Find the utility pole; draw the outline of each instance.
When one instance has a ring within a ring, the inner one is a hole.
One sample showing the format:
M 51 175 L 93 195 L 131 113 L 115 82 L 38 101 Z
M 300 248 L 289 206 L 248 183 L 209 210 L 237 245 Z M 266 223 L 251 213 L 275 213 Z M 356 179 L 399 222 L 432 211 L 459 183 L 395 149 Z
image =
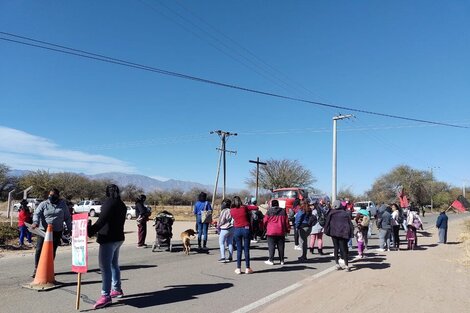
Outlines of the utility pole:
M 226 142 L 228 137 L 233 136 L 237 136 L 237 133 L 228 132 L 228 131 L 217 130 L 215 131 L 211 131 L 210 134 L 218 134 L 221 139 L 221 148 L 216 149 L 220 151 L 223 158 L 223 193 L 222 198 L 225 198 L 226 190 L 226 152 L 236 154 L 236 151 L 234 151 L 226 150 Z M 217 182 L 220 168 L 220 162 L 219 163 L 218 167 Z M 220 156 L 219 155 L 219 160 L 220 160 Z M 214 187 L 217 188 L 217 185 Z
M 348 119 L 355 116 L 350 114 L 346 115 L 341 115 L 336 116 L 333 117 L 333 141 L 332 172 L 332 202 L 336 200 L 337 190 L 337 137 L 336 133 L 337 125 L 337 120 Z
M 255 195 L 256 201 L 259 201 L 258 197 L 259 187 L 259 165 L 267 165 L 267 163 L 261 162 L 260 161 L 258 156 L 256 161 L 252 160 L 249 160 L 250 163 L 255 163 L 257 167 L 256 168 L 256 191 Z

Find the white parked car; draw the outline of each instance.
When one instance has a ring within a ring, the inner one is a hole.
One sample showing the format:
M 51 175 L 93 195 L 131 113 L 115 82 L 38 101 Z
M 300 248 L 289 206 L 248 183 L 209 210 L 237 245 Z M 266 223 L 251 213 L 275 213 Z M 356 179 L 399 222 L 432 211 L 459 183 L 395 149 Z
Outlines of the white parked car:
M 135 207 L 133 206 L 127 206 L 127 211 L 126 215 L 127 219 L 131 219 L 136 218 L 136 214 Z
M 31 212 L 35 210 L 36 207 L 40 204 L 42 200 L 41 200 L 34 198 L 30 198 L 26 199 L 28 202 L 28 207 L 29 207 Z M 21 205 L 20 203 L 15 203 L 13 206 L 13 210 L 14 212 L 18 212 Z
M 357 212 L 358 211 L 363 207 L 365 207 L 366 210 L 370 212 L 371 218 L 374 218 L 377 213 L 377 208 L 373 201 L 360 201 L 354 203 L 354 210 L 352 214 L 354 216 L 356 216 Z
M 90 217 L 93 217 L 100 214 L 101 212 L 101 207 L 102 203 L 100 201 L 96 200 L 82 200 L 84 201 L 80 201 L 77 205 L 76 203 L 73 208 L 75 213 L 88 213 Z

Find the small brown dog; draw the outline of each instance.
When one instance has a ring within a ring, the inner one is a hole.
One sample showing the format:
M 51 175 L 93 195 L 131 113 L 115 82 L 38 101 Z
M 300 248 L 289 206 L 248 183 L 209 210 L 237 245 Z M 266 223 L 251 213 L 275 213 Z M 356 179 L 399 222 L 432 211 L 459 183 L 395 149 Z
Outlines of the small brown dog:
M 195 231 L 192 229 L 187 229 L 187 230 L 181 233 L 181 238 L 183 245 L 183 252 L 187 255 L 189 255 L 190 249 L 190 242 L 191 236 L 195 237 Z

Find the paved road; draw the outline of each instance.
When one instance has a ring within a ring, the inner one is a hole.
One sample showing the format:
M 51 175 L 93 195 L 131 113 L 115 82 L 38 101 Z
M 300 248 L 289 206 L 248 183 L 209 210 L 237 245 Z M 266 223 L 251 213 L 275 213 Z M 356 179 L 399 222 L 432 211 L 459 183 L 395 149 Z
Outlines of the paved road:
M 286 248 L 287 261 L 284 267 L 264 265 L 267 253 L 267 244 L 263 242 L 253 245 L 251 251 L 252 267 L 256 273 L 252 275 L 234 275 L 235 263 L 222 264 L 217 262 L 219 258 L 217 236 L 211 236 L 208 245 L 210 249 L 207 254 L 193 252 L 188 256 L 183 255 L 179 240 L 175 240 L 175 253 L 163 252 L 152 253 L 150 249 L 137 249 L 133 243 L 129 242 L 121 249 L 121 264 L 123 287 L 126 296 L 105 310 L 115 312 L 134 312 L 138 309 L 144 312 L 157 311 L 172 312 L 232 312 L 270 294 L 331 267 L 333 263 L 331 256 L 308 255 L 310 259 L 306 264 L 296 261 L 300 251 L 293 250 L 293 239 L 290 235 Z M 66 312 L 74 310 L 76 273 L 70 272 L 70 252 L 63 248 L 62 252 L 58 254 L 55 263 L 56 279 L 65 285 L 50 292 L 37 292 L 21 288 L 22 284 L 31 282 L 31 275 L 32 256 L 0 258 L 0 312 L 17 312 L 20 306 L 22 312 Z M 82 297 L 82 312 L 91 309 L 95 299 L 99 296 L 101 281 L 97 261 L 97 246 L 89 248 L 89 272 L 83 276 Z M 427 215 L 425 219 L 425 228 L 433 226 L 437 215 Z M 325 251 L 331 252 L 331 242 L 327 236 Z M 371 243 L 372 247 L 377 244 L 377 237 L 374 233 Z M 450 219 L 460 218 L 451 214 Z M 149 235 L 153 237 L 154 230 Z M 134 228 L 135 222 L 131 222 Z

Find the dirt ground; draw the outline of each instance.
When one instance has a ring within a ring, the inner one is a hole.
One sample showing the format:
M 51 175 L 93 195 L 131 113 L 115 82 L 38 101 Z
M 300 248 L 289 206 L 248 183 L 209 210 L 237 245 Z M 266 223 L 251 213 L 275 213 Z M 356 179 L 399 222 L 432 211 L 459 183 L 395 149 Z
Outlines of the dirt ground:
M 366 312 L 411 312 L 415 313 L 428 312 L 470 312 L 470 266 L 463 264 L 464 250 L 459 240 L 459 236 L 463 230 L 463 222 L 461 220 L 449 224 L 448 245 L 436 245 L 437 237 L 435 229 L 431 232 L 432 236 L 421 238 L 419 242 L 421 249 L 412 251 L 369 252 L 367 258 L 352 263 L 354 267 L 352 272 L 336 271 L 316 279 L 303 280 L 301 288 L 263 307 L 262 312 L 320 312 L 324 313 L 335 312 L 361 313 Z

